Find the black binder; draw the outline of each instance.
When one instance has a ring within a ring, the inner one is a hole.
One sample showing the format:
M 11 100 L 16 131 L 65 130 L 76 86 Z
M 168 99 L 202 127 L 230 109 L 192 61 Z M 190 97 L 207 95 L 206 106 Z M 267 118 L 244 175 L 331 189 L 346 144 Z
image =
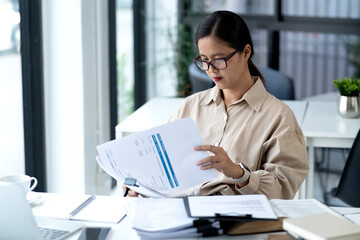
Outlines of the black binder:
M 194 227 L 198 230 L 196 231 L 202 235 L 202 237 L 208 237 L 221 235 L 223 234 L 223 230 L 221 228 L 220 222 L 218 221 L 214 221 L 207 219 L 197 219 L 193 221 L 193 227 Z

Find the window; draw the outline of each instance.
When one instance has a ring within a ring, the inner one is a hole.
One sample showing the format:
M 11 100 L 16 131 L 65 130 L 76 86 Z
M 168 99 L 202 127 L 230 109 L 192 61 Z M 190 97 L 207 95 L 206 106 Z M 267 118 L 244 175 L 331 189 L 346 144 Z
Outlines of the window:
M 20 25 L 19 2 L 15 0 L 0 0 L 0 87 L 0 146 L 0 175 L 19 173 L 25 173 L 24 154 L 24 142 L 23 119 L 22 91 L 21 70 L 20 39 Z
M 147 89 L 146 94 L 147 100 L 156 97 L 162 97 L 177 96 L 177 77 L 176 66 L 177 62 L 175 60 L 176 52 L 181 50 L 177 46 L 178 15 L 177 8 L 178 6 L 177 1 L 157 0 L 146 1 L 146 31 L 146 61 L 142 64 L 146 64 L 147 81 L 146 85 Z M 183 69 L 183 71 L 187 71 L 187 69 Z
M 330 34 L 307 32 L 299 32 L 281 31 L 280 50 L 280 70 L 295 79 L 295 95 L 299 98 L 303 98 L 321 93 L 329 92 L 334 90 L 332 80 L 346 76 L 353 76 L 356 71 L 355 67 L 351 63 L 351 58 L 352 54 L 350 48 L 360 39 L 354 35 Z
M 134 50 L 133 45 L 134 41 L 133 34 L 133 15 L 132 0 L 117 0 L 116 3 L 116 44 L 117 52 L 116 56 L 117 66 L 117 92 L 118 100 L 117 98 L 118 114 L 118 123 L 124 119 L 133 112 L 134 108 Z
M 319 0 L 315 1 L 311 0 L 305 0 L 301 1 L 295 0 L 283 0 L 283 11 L 284 15 L 292 16 L 313 17 L 339 18 L 351 18 L 358 19 L 360 10 L 360 0 Z
M 258 29 L 255 29 L 250 31 L 252 38 L 254 49 L 255 49 L 253 57 L 253 62 L 257 65 L 263 66 L 267 66 L 268 64 L 268 57 L 269 53 L 268 48 L 268 36 L 267 31 Z
M 337 78 L 354 76 L 360 77 L 359 51 L 360 41 L 360 0 L 321 0 L 317 1 L 307 0 L 303 1 L 289 0 L 256 1 L 246 0 L 237 1 L 233 0 L 203 0 L 201 1 L 191 1 L 191 8 L 185 13 L 184 22 L 193 28 L 193 33 L 201 19 L 211 12 L 225 9 L 238 13 L 246 22 L 251 32 L 255 49 L 254 63 L 260 66 L 277 69 L 293 78 L 295 87 L 295 99 L 301 99 L 314 95 L 334 91 L 332 80 Z
M 41 0 L 34 1 L 18 0 L 0 0 L 0 75 L 0 115 L 0 143 L 2 146 L 0 152 L 0 174 L 19 173 L 24 173 L 36 177 L 39 182 L 36 191 L 46 191 L 46 184 L 45 155 L 43 110 L 42 65 L 41 9 Z

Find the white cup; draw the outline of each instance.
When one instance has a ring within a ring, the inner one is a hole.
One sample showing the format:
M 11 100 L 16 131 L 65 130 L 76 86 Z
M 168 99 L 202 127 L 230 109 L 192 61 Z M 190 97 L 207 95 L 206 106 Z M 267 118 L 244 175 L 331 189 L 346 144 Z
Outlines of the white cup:
M 0 177 L 0 183 L 6 184 L 9 185 L 16 185 L 20 187 L 26 192 L 33 190 L 37 185 L 38 183 L 37 179 L 35 177 L 31 177 L 27 175 L 19 174 L 15 174 L 13 175 L 9 175 Z M 31 186 L 31 182 L 33 181 L 33 183 Z

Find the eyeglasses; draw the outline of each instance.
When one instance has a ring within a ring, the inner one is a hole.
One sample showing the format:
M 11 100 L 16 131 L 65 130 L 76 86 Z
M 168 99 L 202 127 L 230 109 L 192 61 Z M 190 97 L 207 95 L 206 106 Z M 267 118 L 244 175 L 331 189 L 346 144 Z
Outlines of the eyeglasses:
M 239 52 L 240 49 L 238 49 L 236 50 L 228 56 L 224 58 L 217 58 L 210 61 L 206 61 L 199 59 L 202 57 L 200 56 L 197 57 L 193 60 L 195 64 L 200 70 L 207 71 L 210 67 L 210 65 L 214 68 L 218 70 L 224 70 L 227 66 L 227 61 L 238 52 Z

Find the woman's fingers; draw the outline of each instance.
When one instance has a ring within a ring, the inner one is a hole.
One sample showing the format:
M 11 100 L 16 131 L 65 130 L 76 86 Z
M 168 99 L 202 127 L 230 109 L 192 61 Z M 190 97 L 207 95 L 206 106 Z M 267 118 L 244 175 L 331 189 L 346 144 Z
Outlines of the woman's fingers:
M 130 189 L 129 188 L 127 195 L 125 196 L 133 197 L 137 197 L 139 194 L 137 192 Z M 127 188 L 127 186 L 126 185 L 122 185 L 122 188 L 126 190 Z
M 199 151 L 209 151 L 215 154 L 219 152 L 220 149 L 223 149 L 220 147 L 216 147 L 212 145 L 200 145 L 202 146 L 198 146 L 194 147 L 194 150 Z
M 131 197 L 137 197 L 139 194 L 136 192 L 132 190 L 129 190 L 128 195 Z
M 197 162 L 197 166 L 212 164 L 213 162 L 213 156 L 208 156 L 210 157 L 207 157 Z
M 210 145 L 204 145 L 200 146 L 194 147 L 194 150 L 199 151 L 208 151 L 213 153 L 214 155 L 213 156 L 209 156 L 201 160 L 196 163 L 197 166 L 201 166 L 200 168 L 201 170 L 214 169 L 224 173 L 227 177 L 232 177 L 233 174 L 237 175 L 239 171 L 242 171 L 239 169 L 233 167 L 235 167 L 235 163 L 230 159 L 225 150 L 221 147 L 217 147 Z

